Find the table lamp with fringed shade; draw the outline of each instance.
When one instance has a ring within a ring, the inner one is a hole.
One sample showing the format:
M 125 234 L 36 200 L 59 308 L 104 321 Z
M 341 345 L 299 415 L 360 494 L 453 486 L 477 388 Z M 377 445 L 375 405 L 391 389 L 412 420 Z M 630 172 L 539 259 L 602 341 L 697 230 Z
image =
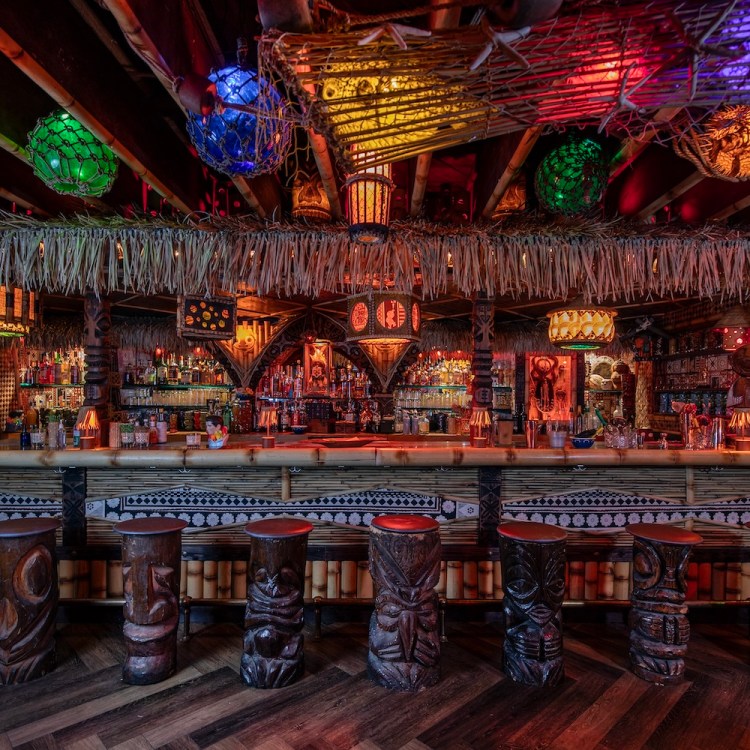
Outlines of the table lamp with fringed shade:
M 722 348 L 727 351 L 734 351 L 748 342 L 750 329 L 750 315 L 745 307 L 741 305 L 736 305 L 725 312 L 718 322 L 713 330 L 722 335 Z
M 590 305 L 576 301 L 568 305 L 546 314 L 550 320 L 548 332 L 549 341 L 554 345 L 564 349 L 577 350 L 595 350 L 608 345 L 614 340 L 615 332 L 614 319 L 618 313 L 608 308 Z
M 60 110 L 40 119 L 28 137 L 28 157 L 36 176 L 52 189 L 59 193 L 73 195 L 85 198 L 101 196 L 110 190 L 117 175 L 118 161 L 111 149 L 100 141 L 86 128 L 65 110 Z
M 19 337 L 27 335 L 37 322 L 36 297 L 34 291 L 27 291 L 17 287 L 0 285 L 0 337 Z
M 278 424 L 277 408 L 274 406 L 262 406 L 259 415 L 258 426 L 262 428 L 266 428 L 266 434 L 262 440 L 263 448 L 274 447 L 275 441 L 274 437 L 271 434 L 271 429 Z

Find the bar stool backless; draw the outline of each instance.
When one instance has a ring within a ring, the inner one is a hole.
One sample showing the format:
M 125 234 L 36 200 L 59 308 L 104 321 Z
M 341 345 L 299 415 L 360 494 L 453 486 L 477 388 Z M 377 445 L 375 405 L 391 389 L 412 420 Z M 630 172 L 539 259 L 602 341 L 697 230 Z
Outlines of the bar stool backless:
M 565 589 L 565 545 L 567 533 L 560 528 L 542 523 L 516 521 L 503 523 L 498 526 L 500 545 L 506 632 L 503 649 L 505 672 L 514 680 L 523 684 L 539 687 L 556 685 L 564 677 L 562 622 L 561 608 Z
M 371 617 L 369 632 L 368 674 L 373 681 L 392 690 L 415 692 L 435 684 L 440 678 L 440 643 L 438 631 L 438 598 L 434 588 L 438 581 L 440 572 L 441 548 L 438 523 L 432 519 L 417 515 L 393 515 L 374 518 L 370 528 L 369 562 L 375 590 L 375 610 Z
M 55 631 L 57 607 L 59 596 L 57 564 L 55 552 L 55 531 L 60 525 L 58 520 L 51 518 L 22 518 L 0 522 L 0 684 L 5 685 L 22 683 L 43 675 L 55 667 Z

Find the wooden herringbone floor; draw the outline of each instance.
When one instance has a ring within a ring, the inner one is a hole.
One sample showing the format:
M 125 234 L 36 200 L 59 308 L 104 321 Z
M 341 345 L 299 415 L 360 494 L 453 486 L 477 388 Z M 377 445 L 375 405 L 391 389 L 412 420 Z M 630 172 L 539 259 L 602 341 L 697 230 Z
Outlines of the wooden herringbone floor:
M 635 750 L 733 750 L 750 747 L 750 643 L 745 625 L 694 624 L 688 659 L 687 680 L 679 687 L 662 688 L 642 682 L 628 671 L 626 630 L 620 623 L 567 622 L 565 633 L 566 677 L 563 684 L 552 690 L 525 689 L 509 681 L 500 670 L 502 631 L 496 623 L 457 623 L 450 627 L 442 658 L 443 677 L 436 687 L 416 695 L 392 694 L 368 682 L 365 671 L 367 632 L 365 623 L 326 625 L 322 641 L 306 640 L 306 675 L 296 685 L 272 692 L 247 688 L 238 676 L 242 629 L 230 623 L 199 627 L 189 642 L 179 644 L 179 672 L 167 682 L 147 687 L 128 686 L 119 681 L 123 647 L 118 624 L 65 624 L 59 629 L 57 671 L 26 685 L 0 688 L 0 748 L 148 749 L 153 748 L 256 748 L 264 750 L 520 750 L 529 748 Z

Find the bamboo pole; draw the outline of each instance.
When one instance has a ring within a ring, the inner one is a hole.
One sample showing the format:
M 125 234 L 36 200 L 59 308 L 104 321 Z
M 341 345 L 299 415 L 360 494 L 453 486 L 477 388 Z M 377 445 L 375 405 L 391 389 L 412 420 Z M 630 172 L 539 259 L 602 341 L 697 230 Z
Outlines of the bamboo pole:
M 464 561 L 463 566 L 463 598 L 468 599 L 478 599 L 478 564 L 474 561 Z
M 76 560 L 74 565 L 75 573 L 75 596 L 78 598 L 90 598 L 90 562 L 87 560 Z
M 312 580 L 313 570 L 312 561 L 308 560 L 307 559 L 305 567 L 304 595 L 304 599 L 308 601 L 312 599 Z
M 122 565 L 121 560 L 107 560 L 107 596 L 111 598 L 117 598 L 122 597 L 124 593 L 123 586 Z
M 369 567 L 368 561 L 359 561 L 357 565 L 358 578 L 357 585 L 357 597 L 362 598 L 371 598 L 373 595 L 373 582 Z
M 235 599 L 246 599 L 248 590 L 247 581 L 247 560 L 233 560 L 231 571 L 231 596 Z
M 459 561 L 447 561 L 446 578 L 446 599 L 458 599 L 462 598 L 463 592 L 463 574 L 462 563 Z
M 321 597 L 326 597 L 327 589 L 327 562 L 316 560 L 312 562 L 312 583 L 311 594 L 312 598 Z
M 90 592 L 89 597 L 97 599 L 107 599 L 107 562 L 103 560 L 92 560 L 90 564 Z
M 182 559 L 180 563 L 180 598 L 187 596 L 187 587 L 188 583 L 187 578 L 187 560 Z
M 495 561 L 493 564 L 493 598 L 498 599 L 504 599 L 504 593 L 502 585 L 502 567 L 500 561 Z
M 218 565 L 217 580 L 217 595 L 219 599 L 228 599 L 232 598 L 232 561 L 219 561 Z
M 571 600 L 578 601 L 584 600 L 585 596 L 585 565 L 583 561 L 578 560 L 569 562 L 569 597 Z
M 341 598 L 356 598 L 357 594 L 357 563 L 353 561 L 342 561 L 341 566 L 341 585 L 340 583 Z
M 341 561 L 328 561 L 327 568 L 327 585 L 325 594 L 327 598 L 340 598 L 340 592 L 341 566 Z
M 598 587 L 597 598 L 603 600 L 610 600 L 614 599 L 614 563 L 610 561 L 601 561 L 599 565 Z
M 187 560 L 187 571 L 186 578 L 187 580 L 186 595 L 194 599 L 203 597 L 203 561 L 199 560 Z
M 584 594 L 583 598 L 587 601 L 598 599 L 598 584 L 599 564 L 595 561 L 584 561 Z
M 493 561 L 487 560 L 483 560 L 478 562 L 478 598 L 483 599 L 493 599 Z
M 218 562 L 214 560 L 205 560 L 203 564 L 203 578 L 202 597 L 205 599 L 218 599 Z
M 619 561 L 614 563 L 614 587 L 613 594 L 615 600 L 626 600 L 630 598 L 630 562 Z
M 750 562 L 742 562 L 741 567 L 740 596 L 741 600 L 750 600 Z
M 62 559 L 58 561 L 58 581 L 60 598 L 75 598 L 75 568 L 74 561 Z

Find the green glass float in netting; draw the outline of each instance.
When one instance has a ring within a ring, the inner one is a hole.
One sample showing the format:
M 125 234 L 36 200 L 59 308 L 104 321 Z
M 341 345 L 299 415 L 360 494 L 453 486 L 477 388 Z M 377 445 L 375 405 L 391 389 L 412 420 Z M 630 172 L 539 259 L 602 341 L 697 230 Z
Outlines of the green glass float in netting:
M 110 190 L 117 174 L 118 160 L 113 152 L 65 110 L 59 110 L 39 120 L 28 136 L 28 157 L 36 176 L 52 189 L 60 193 L 85 197 L 100 196 Z
M 608 174 L 607 162 L 602 146 L 594 140 L 582 137 L 576 137 L 568 140 L 561 145 L 551 150 L 542 160 L 535 173 L 535 189 L 537 197 L 542 207 L 549 212 L 571 216 L 586 213 L 595 208 L 601 199 L 607 184 Z

